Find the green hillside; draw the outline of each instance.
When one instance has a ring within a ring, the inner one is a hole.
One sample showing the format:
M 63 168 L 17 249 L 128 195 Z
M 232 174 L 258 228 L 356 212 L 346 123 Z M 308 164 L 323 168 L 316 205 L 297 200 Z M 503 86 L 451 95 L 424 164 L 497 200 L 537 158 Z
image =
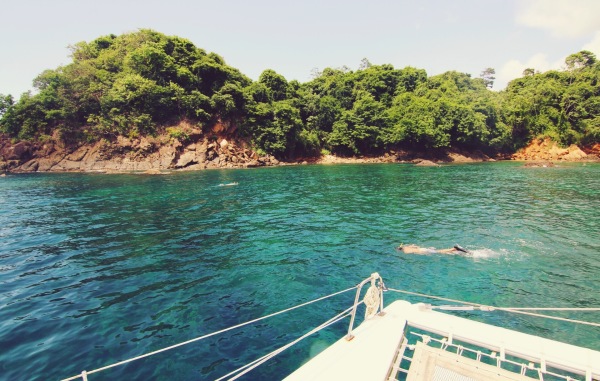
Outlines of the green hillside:
M 567 57 L 565 70 L 541 73 L 528 69 L 502 92 L 491 91 L 494 69 L 486 69 L 479 78 L 452 71 L 429 77 L 424 70 L 410 67 L 397 69 L 390 65 L 372 65 L 365 59 L 358 70 L 326 68 L 306 84 L 288 80 L 273 70 L 266 69 L 256 82 L 229 65 L 217 54 L 206 52 L 185 39 L 166 35 L 150 30 L 141 30 L 134 33 L 104 36 L 90 42 L 80 42 L 72 47 L 72 62 L 65 66 L 43 72 L 34 80 L 35 94 L 25 93 L 17 101 L 10 95 L 0 95 L 0 131 L 13 139 L 42 140 L 56 137 L 67 143 L 93 142 L 102 138 L 110 140 L 120 135 L 130 137 L 160 134 L 165 128 L 185 120 L 207 131 L 218 122 L 233 126 L 238 138 L 249 140 L 254 148 L 281 158 L 317 155 L 326 151 L 342 155 L 375 154 L 398 148 L 429 149 L 456 148 L 494 153 L 513 151 L 535 137 L 549 137 L 564 145 L 575 143 L 585 145 L 600 142 L 600 65 L 592 53 L 583 51 Z

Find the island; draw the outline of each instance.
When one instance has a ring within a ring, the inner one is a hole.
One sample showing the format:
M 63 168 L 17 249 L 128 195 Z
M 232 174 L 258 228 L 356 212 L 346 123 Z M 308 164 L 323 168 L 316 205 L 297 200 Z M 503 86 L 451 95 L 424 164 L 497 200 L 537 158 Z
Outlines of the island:
M 273 70 L 267 68 L 255 82 L 227 63 L 219 55 L 207 52 L 183 38 L 143 29 L 132 33 L 105 36 L 72 45 L 72 63 L 41 73 L 34 81 L 36 92 L 22 94 L 17 101 L 12 95 L 0 95 L 0 172 L 93 171 L 113 172 L 128 171 L 192 170 L 211 168 L 238 168 L 309 163 L 363 162 L 392 162 L 433 163 L 498 160 L 597 161 L 600 153 L 600 94 L 597 90 L 600 76 L 600 64 L 592 52 L 583 51 L 567 56 L 565 70 L 540 73 L 531 67 L 501 91 L 492 91 L 495 70 L 485 67 L 479 78 L 453 71 L 429 77 L 425 70 L 409 67 L 398 69 L 389 64 L 373 65 L 365 58 L 355 72 L 346 67 L 318 70 L 306 84 L 287 79 Z

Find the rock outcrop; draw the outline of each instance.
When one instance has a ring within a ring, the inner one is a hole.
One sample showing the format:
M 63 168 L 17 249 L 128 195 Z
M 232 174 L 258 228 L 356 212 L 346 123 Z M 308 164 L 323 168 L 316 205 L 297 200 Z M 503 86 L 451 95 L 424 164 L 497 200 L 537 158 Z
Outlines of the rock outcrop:
M 0 172 L 129 172 L 136 171 L 152 174 L 159 174 L 173 170 L 198 170 L 210 168 L 247 168 L 285 164 L 291 163 L 281 163 L 273 156 L 259 156 L 255 151 L 251 150 L 246 142 L 232 138 L 234 134 L 224 125 L 219 124 L 218 131 L 213 130 L 204 135 L 199 129 L 184 125 L 175 127 L 184 131 L 178 139 L 167 133 L 154 137 L 129 138 L 120 136 L 112 141 L 103 140 L 90 144 L 69 147 L 54 139 L 43 142 L 12 142 L 8 137 L 0 135 Z M 456 150 L 410 151 L 391 151 L 375 157 L 341 157 L 326 155 L 319 158 L 300 158 L 294 164 L 325 163 L 412 163 L 423 166 L 437 166 L 441 163 L 450 162 L 460 163 L 464 162 L 493 161 L 493 159 L 480 152 L 464 152 Z M 600 144 L 587 148 L 587 153 L 575 146 L 560 148 L 551 140 L 534 140 L 528 147 L 507 158 L 511 159 L 547 163 L 554 161 L 580 161 L 597 160 L 600 153 Z
M 438 167 L 441 165 L 439 164 L 429 160 L 418 160 L 415 164 L 415 165 L 420 166 L 427 166 Z
M 588 155 L 576 145 L 572 145 L 567 148 L 561 148 L 554 142 L 549 139 L 534 139 L 528 146 L 520 150 L 512 156 L 512 159 L 516 160 L 551 161 L 578 161 L 594 159 L 594 157 L 588 157 Z
M 13 144 L 5 137 L 0 140 L 0 171 L 23 172 L 121 172 L 140 171 L 150 173 L 166 170 L 193 170 L 211 168 L 243 168 L 278 165 L 278 161 L 273 156 L 261 156 L 251 150 L 242 142 L 212 136 L 210 138 L 197 134 L 194 141 L 190 141 L 190 134 L 184 142 L 165 135 L 157 137 L 144 137 L 133 139 L 120 136 L 114 141 L 101 140 L 96 143 L 71 147 L 64 147 L 55 142 L 38 143 L 20 142 Z

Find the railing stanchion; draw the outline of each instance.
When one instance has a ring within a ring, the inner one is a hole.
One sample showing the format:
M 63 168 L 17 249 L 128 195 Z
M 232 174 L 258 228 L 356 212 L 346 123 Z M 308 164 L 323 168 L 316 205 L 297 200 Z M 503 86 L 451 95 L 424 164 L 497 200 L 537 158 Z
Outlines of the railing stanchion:
M 361 291 L 363 286 L 367 283 L 379 279 L 380 283 L 381 292 L 380 303 L 380 314 L 383 314 L 383 288 L 384 288 L 382 279 L 378 273 L 373 273 L 370 277 L 364 280 L 357 285 L 357 290 L 354 303 L 347 335 L 346 336 L 346 340 L 349 341 L 355 337 L 352 334 L 353 327 Z

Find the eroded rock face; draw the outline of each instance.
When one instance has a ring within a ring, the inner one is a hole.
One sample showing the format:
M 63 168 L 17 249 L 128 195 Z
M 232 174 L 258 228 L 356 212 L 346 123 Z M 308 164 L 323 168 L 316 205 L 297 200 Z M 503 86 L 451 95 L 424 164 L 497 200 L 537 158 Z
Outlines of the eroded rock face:
M 188 166 L 192 164 L 197 164 L 198 162 L 197 157 L 197 153 L 194 151 L 187 151 L 180 155 L 175 165 L 176 168 L 183 168 Z
M 44 142 L 13 142 L 7 137 L 0 134 L 0 172 L 61 172 L 66 171 L 89 172 L 111 172 L 187 170 L 199 170 L 209 168 L 246 168 L 281 165 L 280 161 L 271 155 L 260 156 L 248 147 L 247 143 L 230 138 L 233 127 L 223 124 L 209 134 L 203 134 L 201 130 L 191 127 L 187 128 L 188 138 L 181 141 L 166 135 L 138 137 L 134 138 L 118 137 L 112 141 L 102 140 L 94 143 L 77 146 L 66 146 L 56 137 Z M 494 160 L 481 153 L 453 151 L 434 155 L 430 152 L 391 151 L 380 157 L 342 158 L 328 155 L 321 158 L 300 159 L 297 164 L 310 162 L 331 163 L 353 162 L 370 163 L 379 163 L 410 162 L 423 166 L 438 166 L 440 162 L 461 162 Z M 528 147 L 514 155 L 513 159 L 541 162 L 562 161 L 597 160 L 600 153 L 600 145 L 590 148 L 586 153 L 574 145 L 567 148 L 559 148 L 554 142 L 537 140 Z M 433 161 L 421 160 L 426 157 Z
M 526 147 L 520 150 L 512 156 L 513 159 L 518 160 L 549 161 L 579 161 L 588 159 L 588 155 L 576 145 L 572 145 L 567 148 L 561 148 L 554 142 L 548 139 L 543 140 L 534 140 Z
M 7 162 L 23 162 L 28 160 L 31 156 L 31 143 L 22 141 L 15 144 L 11 144 L 7 141 L 0 146 L 0 157 L 2 161 Z
M 12 145 L 8 139 L 0 139 L 0 170 L 19 172 L 71 172 L 107 172 L 156 171 L 176 169 L 196 170 L 210 168 L 245 168 L 280 164 L 275 158 L 269 156 L 262 158 L 233 140 L 222 139 L 212 140 L 201 136 L 199 129 L 195 135 L 198 140 L 182 142 L 167 136 L 151 137 L 142 137 L 134 139 L 119 137 L 112 141 L 102 140 L 95 143 L 74 147 L 65 147 L 52 141 L 34 144 L 27 142 L 19 142 Z

